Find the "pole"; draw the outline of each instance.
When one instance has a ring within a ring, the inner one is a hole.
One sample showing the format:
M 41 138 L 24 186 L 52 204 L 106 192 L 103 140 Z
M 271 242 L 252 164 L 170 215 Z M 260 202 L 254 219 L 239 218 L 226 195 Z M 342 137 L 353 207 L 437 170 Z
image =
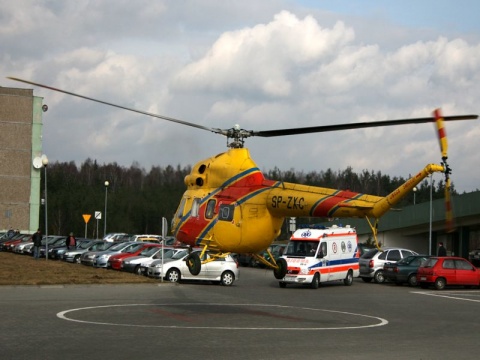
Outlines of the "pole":
M 45 252 L 46 260 L 48 260 L 48 216 L 47 195 L 47 173 L 48 159 L 46 155 L 42 155 L 42 163 L 44 167 L 45 183 L 45 197 L 44 195 L 45 201 Z
M 433 212 L 432 201 L 433 197 L 432 193 L 433 181 L 433 174 L 430 174 L 430 200 L 429 219 L 429 238 L 430 254 L 433 255 L 434 255 L 433 251 L 432 236 L 432 222 Z
M 109 182 L 107 181 L 106 180 L 104 184 L 105 186 L 105 202 L 104 219 L 104 238 L 106 237 L 107 221 L 107 198 Z

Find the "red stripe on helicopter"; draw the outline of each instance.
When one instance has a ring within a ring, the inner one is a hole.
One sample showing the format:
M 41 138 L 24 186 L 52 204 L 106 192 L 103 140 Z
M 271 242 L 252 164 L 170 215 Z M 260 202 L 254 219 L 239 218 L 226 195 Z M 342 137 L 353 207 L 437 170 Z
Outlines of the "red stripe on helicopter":
M 222 204 L 230 204 L 256 190 L 265 186 L 264 182 L 265 178 L 259 170 L 254 172 L 250 172 L 244 176 L 240 176 L 237 180 L 232 182 L 227 186 L 221 190 L 213 193 L 212 195 L 203 200 L 198 212 L 199 216 L 197 217 L 188 217 L 183 223 L 177 233 L 177 239 L 182 242 L 192 245 L 196 245 L 196 241 L 198 237 L 212 221 L 216 221 L 216 216 L 212 219 L 205 219 L 204 214 L 208 199 L 213 198 L 217 198 Z
M 342 202 L 353 200 L 360 196 L 362 194 L 354 192 L 346 190 L 347 191 L 339 191 L 330 197 L 329 197 L 317 204 L 313 212 L 311 211 L 312 216 L 327 216 L 331 215 L 332 209 Z

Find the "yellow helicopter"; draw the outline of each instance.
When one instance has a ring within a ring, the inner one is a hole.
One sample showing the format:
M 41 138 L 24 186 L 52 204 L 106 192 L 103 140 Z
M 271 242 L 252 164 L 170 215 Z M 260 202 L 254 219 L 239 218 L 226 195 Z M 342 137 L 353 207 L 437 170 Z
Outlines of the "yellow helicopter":
M 201 269 L 203 254 L 207 250 L 214 254 L 209 261 L 224 257 L 231 253 L 250 253 L 265 265 L 273 269 L 276 278 L 281 279 L 285 276 L 287 269 L 286 261 L 282 258 L 275 260 L 268 248 L 280 233 L 282 225 L 286 217 L 328 217 L 343 218 L 350 217 L 365 218 L 369 224 L 376 241 L 378 220 L 426 177 L 435 172 L 445 173 L 447 217 L 450 225 L 452 217 L 450 203 L 450 169 L 447 163 L 447 140 L 442 121 L 478 119 L 478 115 L 442 116 L 439 110 L 435 110 L 432 117 L 404 119 L 261 131 L 244 130 L 237 125 L 229 129 L 211 128 L 173 118 L 141 111 L 26 80 L 10 77 L 9 79 L 44 88 L 92 101 L 219 134 L 227 137 L 228 150 L 198 163 L 194 165 L 190 174 L 186 176 L 185 183 L 187 187 L 172 221 L 172 231 L 177 240 L 185 244 L 203 248 L 200 256 L 194 251 L 187 259 L 187 264 L 191 273 L 196 276 Z M 266 179 L 244 146 L 245 139 L 252 136 L 265 137 L 283 136 L 384 126 L 427 123 L 436 121 L 443 161 L 439 164 L 430 164 L 385 197 L 365 194 L 349 191 L 310 186 Z M 258 254 L 267 249 L 268 259 Z

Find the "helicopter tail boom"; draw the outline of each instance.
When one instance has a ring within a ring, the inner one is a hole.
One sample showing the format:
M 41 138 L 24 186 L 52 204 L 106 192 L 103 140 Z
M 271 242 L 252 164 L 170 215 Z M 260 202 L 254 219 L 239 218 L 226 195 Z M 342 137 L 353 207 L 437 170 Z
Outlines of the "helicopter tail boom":
M 434 172 L 445 172 L 445 167 L 441 165 L 435 164 L 428 164 L 427 166 L 414 176 L 409 179 L 403 184 L 374 205 L 374 206 L 371 212 L 371 217 L 378 218 L 382 216 L 403 198 L 409 192 L 424 179 Z

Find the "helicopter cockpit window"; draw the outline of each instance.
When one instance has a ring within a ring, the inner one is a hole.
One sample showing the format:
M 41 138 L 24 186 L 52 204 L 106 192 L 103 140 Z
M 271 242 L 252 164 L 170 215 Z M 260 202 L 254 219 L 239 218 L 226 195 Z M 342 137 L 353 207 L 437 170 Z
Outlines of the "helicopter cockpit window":
M 201 199 L 199 198 L 194 198 L 192 203 L 191 212 L 191 216 L 194 217 L 198 217 L 199 213 Z
M 185 206 L 186 200 L 185 198 L 182 198 L 181 202 L 177 210 L 176 216 L 177 218 L 181 218 L 183 215 L 184 210 Z
M 231 221 L 233 220 L 234 210 L 234 205 L 228 204 L 221 204 L 219 208 L 219 220 L 227 221 Z
M 210 199 L 207 203 L 205 214 L 205 218 L 208 219 L 212 219 L 214 215 L 214 213 L 216 202 L 214 199 Z

